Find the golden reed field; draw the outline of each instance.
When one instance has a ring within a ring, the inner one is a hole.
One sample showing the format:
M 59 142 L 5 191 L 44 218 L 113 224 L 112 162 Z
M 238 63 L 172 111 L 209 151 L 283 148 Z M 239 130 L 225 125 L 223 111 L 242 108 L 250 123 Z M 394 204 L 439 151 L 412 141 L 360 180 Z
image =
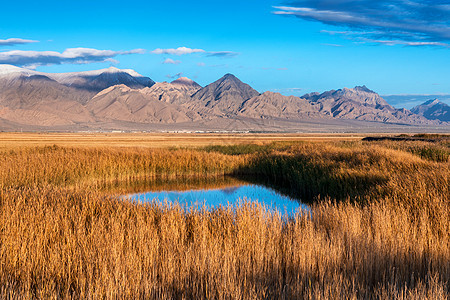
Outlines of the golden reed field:
M 450 294 L 450 212 L 449 189 L 450 140 L 448 136 L 419 136 L 415 139 L 366 141 L 350 136 L 230 136 L 136 135 L 64 135 L 0 134 L 0 299 L 148 299 L 448 299 Z M 178 205 L 133 202 L 115 197 L 159 180 L 167 180 L 171 189 L 174 178 L 185 177 L 212 185 L 229 185 L 234 180 L 208 180 L 226 174 L 269 185 L 310 205 L 311 211 L 288 218 L 255 204 L 245 203 L 237 208 L 228 207 L 212 210 L 186 211 Z

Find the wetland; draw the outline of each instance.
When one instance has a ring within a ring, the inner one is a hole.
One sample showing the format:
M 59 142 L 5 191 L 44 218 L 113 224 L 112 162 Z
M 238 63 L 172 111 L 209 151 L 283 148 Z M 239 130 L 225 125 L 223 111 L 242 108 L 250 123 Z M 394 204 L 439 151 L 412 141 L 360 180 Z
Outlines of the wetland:
M 231 144 L 194 145 L 190 147 L 126 147 L 116 135 L 118 146 L 52 145 L 9 145 L 0 149 L 0 298 L 18 299 L 23 298 L 149 298 L 172 299 L 201 298 L 234 299 L 317 298 L 387 299 L 448 299 L 450 274 L 449 162 L 450 146 L 448 136 L 437 140 L 354 140 L 288 141 L 263 142 L 252 140 Z M 221 199 L 227 194 L 258 199 L 274 190 L 282 196 L 300 200 L 310 209 L 308 214 L 296 214 L 288 218 L 257 202 L 244 202 L 236 207 L 215 206 L 211 209 L 188 209 L 180 204 L 138 200 L 138 197 L 153 198 L 158 194 L 165 198 L 190 200 L 188 193 L 208 194 L 207 189 Z M 144 194 L 150 194 L 119 199 L 116 195 Z

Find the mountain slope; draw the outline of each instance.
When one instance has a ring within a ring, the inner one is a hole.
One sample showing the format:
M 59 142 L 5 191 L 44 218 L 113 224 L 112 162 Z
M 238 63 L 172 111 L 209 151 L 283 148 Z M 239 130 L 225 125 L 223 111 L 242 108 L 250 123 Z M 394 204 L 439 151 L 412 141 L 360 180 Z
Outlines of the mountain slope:
M 248 85 L 239 80 L 238 78 L 231 74 L 226 74 L 225 76 L 201 89 L 192 95 L 192 99 L 189 109 L 199 111 L 202 115 L 210 114 L 227 116 L 236 114 L 244 101 L 259 95 L 259 93 Z
M 434 124 L 434 122 L 430 121 L 423 117 L 415 114 L 405 109 L 396 109 L 390 105 L 381 97 L 376 93 L 363 86 L 358 86 L 352 89 L 345 88 L 343 89 L 328 91 L 321 94 L 317 93 L 306 94 L 302 97 L 313 103 L 319 105 L 320 111 L 335 118 L 344 119 L 350 119 L 375 122 L 411 124 Z
M 102 121 L 118 120 L 139 123 L 175 123 L 192 121 L 193 117 L 186 113 L 183 107 L 161 101 L 142 93 L 138 90 L 131 89 L 124 85 L 118 85 L 109 88 L 101 92 L 95 96 L 86 104 L 86 108 L 93 113 L 96 117 Z
M 186 77 L 181 77 L 171 82 L 171 84 L 176 86 L 180 88 L 184 88 L 188 90 L 198 90 L 202 88 L 201 85 L 200 85 L 194 81 Z
M 61 73 L 45 73 L 5 64 L 0 64 L 0 78 L 23 76 L 41 75 L 54 80 L 66 86 L 80 89 L 86 91 L 97 93 L 102 90 L 111 86 L 123 84 L 132 88 L 140 88 L 149 87 L 155 84 L 153 80 L 138 73 L 133 70 L 127 69 L 120 69 L 113 67 L 105 69 L 81 72 Z
M 438 120 L 444 122 L 450 122 L 450 106 L 446 104 L 441 102 L 437 99 L 433 99 L 428 101 L 427 101 L 422 104 L 415 107 L 410 110 L 414 113 L 420 115 L 430 120 Z
M 60 125 L 67 125 L 86 122 L 93 122 L 94 118 L 86 108 L 81 103 L 91 96 L 90 94 L 65 86 L 43 75 L 34 75 L 37 73 L 20 73 L 9 74 L 5 76 L 0 76 L 0 117 L 13 122 L 31 125 L 43 125 L 47 126 Z
M 48 74 L 7 65 L 0 65 L 0 129 L 23 128 L 40 128 L 73 130 L 137 128 L 142 131 L 151 128 L 169 128 L 174 129 L 197 128 L 195 130 L 255 128 L 262 131 L 267 130 L 283 131 L 289 128 L 303 128 L 301 124 L 314 129 L 316 125 L 325 128 L 364 126 L 379 128 L 384 126 L 425 125 L 440 125 L 448 116 L 448 107 L 434 100 L 416 109 L 420 116 L 405 109 L 395 109 L 376 93 L 364 87 L 308 94 L 302 98 L 267 92 L 261 94 L 229 73 L 203 88 L 192 80 L 183 77 L 171 82 L 154 83 L 150 78 L 141 75 L 132 70 L 121 70 L 114 68 L 86 72 L 55 74 Z M 433 119 L 428 121 L 424 116 Z
M 198 91 L 202 87 L 195 82 L 187 78 L 181 78 L 169 83 L 165 82 L 157 83 L 151 87 L 144 88 L 140 90 L 141 93 L 153 98 L 164 102 L 169 103 L 181 104 L 190 102 L 192 95 Z
M 55 80 L 64 85 L 92 92 L 98 92 L 112 86 L 122 84 L 134 89 L 140 88 L 149 87 L 155 84 L 155 82 L 149 78 L 141 75 L 133 70 L 123 70 L 113 67 L 106 69 L 85 72 L 63 73 L 58 73 L 48 74 L 47 76 Z
M 38 75 L 42 74 L 36 71 L 18 67 L 12 65 L 4 64 L 0 64 L 0 77 L 5 77 L 9 76 L 10 77 L 14 77 L 22 75 L 28 76 L 33 75 Z
M 319 106 L 315 105 L 304 99 L 292 96 L 284 96 L 278 93 L 266 92 L 244 102 L 239 109 L 239 114 L 255 118 L 281 118 L 293 120 L 296 120 L 307 117 L 317 117 L 321 118 L 326 116 L 319 112 Z

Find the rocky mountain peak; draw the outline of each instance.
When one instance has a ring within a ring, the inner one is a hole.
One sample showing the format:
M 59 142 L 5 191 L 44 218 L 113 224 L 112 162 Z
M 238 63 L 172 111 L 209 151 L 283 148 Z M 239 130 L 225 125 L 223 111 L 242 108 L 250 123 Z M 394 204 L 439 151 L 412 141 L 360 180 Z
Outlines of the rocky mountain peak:
M 353 90 L 362 92 L 371 93 L 375 93 L 375 92 L 369 89 L 364 85 L 362 86 L 358 86 L 354 87 L 354 89 Z
M 113 91 L 118 91 L 121 93 L 126 93 L 132 91 L 132 89 L 127 86 L 123 84 L 119 84 L 107 88 L 103 90 L 96 94 L 93 98 L 101 96 L 112 92 Z
M 115 67 L 112 66 L 104 70 L 105 72 L 114 73 L 121 72 L 121 70 Z
M 450 106 L 442 102 L 437 99 L 431 99 L 411 109 L 412 112 L 419 115 L 431 120 L 438 120 L 442 122 L 450 122 Z
M 110 68 L 97 70 L 81 72 L 59 73 L 45 74 L 49 77 L 64 85 L 95 93 L 97 93 L 111 86 L 123 84 L 131 88 L 141 88 L 153 86 L 154 81 L 149 78 L 142 75 L 133 70 L 127 69 L 119 69 L 115 67 L 108 67 Z
M 181 77 L 171 82 L 171 84 L 184 86 L 197 88 L 201 88 L 201 86 L 193 80 L 190 79 L 186 77 Z
M 260 94 L 246 83 L 244 83 L 235 76 L 231 74 L 226 74 L 226 75 L 196 92 L 192 97 L 195 103 L 193 107 L 202 107 L 202 110 L 212 110 L 216 113 L 235 114 L 244 101 L 245 101 Z
M 44 75 L 45 74 L 36 71 L 7 64 L 0 64 L 0 78 L 9 78 L 11 79 L 26 76 L 40 75 Z
M 236 76 L 230 73 L 225 74 L 222 78 L 224 79 L 233 80 L 239 80 Z
M 214 83 L 216 83 L 225 85 L 227 84 L 231 84 L 236 86 L 239 88 L 251 89 L 253 90 L 250 86 L 244 83 L 238 78 L 235 75 L 228 73 L 226 74 Z
M 427 101 L 420 105 L 423 105 L 421 106 L 428 105 L 434 105 L 442 103 L 436 98 L 435 99 L 431 99 Z
M 405 109 L 396 109 L 387 103 L 381 96 L 364 86 L 358 86 L 351 89 L 346 88 L 328 91 L 321 94 L 313 93 L 302 96 L 312 103 L 316 104 L 320 107 L 320 111 L 335 118 L 344 119 L 349 119 L 375 122 L 392 123 L 415 124 L 432 124 L 434 121 L 427 120 L 425 117 L 417 115 Z

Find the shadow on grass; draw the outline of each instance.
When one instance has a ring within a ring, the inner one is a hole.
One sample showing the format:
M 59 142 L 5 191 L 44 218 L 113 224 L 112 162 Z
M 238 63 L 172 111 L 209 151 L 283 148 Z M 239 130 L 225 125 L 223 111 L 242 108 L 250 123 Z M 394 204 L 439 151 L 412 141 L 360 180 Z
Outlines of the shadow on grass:
M 219 189 L 233 187 L 238 185 L 246 184 L 238 178 L 220 175 L 218 176 L 181 176 L 173 177 L 155 176 L 147 178 L 143 178 L 120 181 L 118 180 L 102 182 L 97 184 L 97 188 L 101 191 L 109 193 L 119 194 L 136 193 L 152 191 L 156 192 L 165 191 L 183 191 L 205 189 Z
M 386 192 L 384 188 L 389 179 L 387 176 L 374 172 L 360 172 L 356 169 L 342 169 L 342 165 L 334 162 L 326 163 L 315 162 L 307 157 L 303 156 L 275 155 L 263 155 L 254 160 L 249 164 L 236 170 L 233 176 L 241 180 L 256 184 L 260 184 L 268 186 L 282 193 L 298 199 L 304 203 L 311 203 L 321 199 L 330 198 L 340 201 L 349 199 L 360 202 L 364 200 L 367 196 Z
M 329 164 L 325 165 L 313 162 L 298 156 L 294 157 L 274 155 L 265 155 L 255 159 L 249 164 L 236 170 L 228 176 L 183 176 L 171 178 L 161 177 L 155 177 L 122 181 L 110 181 L 98 184 L 99 190 L 109 193 L 120 194 L 134 193 L 152 191 L 181 191 L 201 189 L 211 189 L 224 188 L 247 184 L 253 184 L 269 187 L 281 194 L 297 200 L 306 204 L 310 204 L 321 199 L 331 198 L 338 201 L 349 200 L 361 202 L 368 196 L 384 192 L 383 187 L 388 180 L 387 176 L 382 176 L 378 174 L 372 174 L 365 172 L 342 172 L 336 164 Z

